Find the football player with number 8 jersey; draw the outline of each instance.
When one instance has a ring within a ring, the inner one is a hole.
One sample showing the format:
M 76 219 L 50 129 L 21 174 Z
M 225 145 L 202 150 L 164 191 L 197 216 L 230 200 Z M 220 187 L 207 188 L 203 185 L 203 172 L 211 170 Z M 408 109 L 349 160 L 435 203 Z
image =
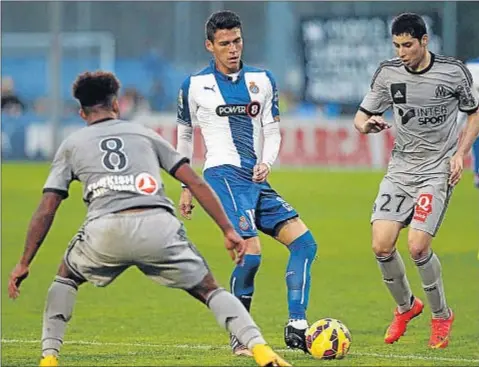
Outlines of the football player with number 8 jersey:
M 59 354 L 68 322 L 71 318 L 79 286 L 87 281 L 99 287 L 106 287 L 131 266 L 135 266 L 144 274 L 159 284 L 184 290 L 210 308 L 220 325 L 236 335 L 248 348 L 259 365 L 290 366 L 268 346 L 250 315 L 238 299 L 217 284 L 205 260 L 188 238 L 183 225 L 174 214 L 173 202 L 166 197 L 160 174 L 160 168 L 190 187 L 193 194 L 224 233 L 225 245 L 233 260 L 240 261 L 244 255 L 245 243 L 235 230 L 212 190 L 189 165 L 189 161 L 153 130 L 142 125 L 119 120 L 118 92 L 121 84 L 113 74 L 101 71 L 93 73 L 87 72 L 79 75 L 73 86 L 74 97 L 80 102 L 80 116 L 88 123 L 86 127 L 75 132 L 64 140 L 56 153 L 43 192 L 42 200 L 30 223 L 23 255 L 10 276 L 8 287 L 9 296 L 14 299 L 19 296 L 20 283 L 28 276 L 30 265 L 48 232 L 62 200 L 67 198 L 71 181 L 78 180 L 83 184 L 84 192 L 83 199 L 88 209 L 86 220 L 70 244 L 48 293 L 43 322 L 41 366 L 57 366 Z

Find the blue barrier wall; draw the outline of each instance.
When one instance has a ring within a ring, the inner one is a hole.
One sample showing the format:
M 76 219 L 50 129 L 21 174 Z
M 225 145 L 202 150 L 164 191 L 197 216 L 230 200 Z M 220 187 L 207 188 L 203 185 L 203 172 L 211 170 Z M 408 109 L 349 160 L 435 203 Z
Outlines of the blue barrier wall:
M 50 160 L 54 153 L 53 134 L 52 127 L 45 118 L 32 114 L 27 114 L 17 117 L 7 116 L 2 113 L 1 136 L 1 140 L 2 160 Z M 64 119 L 60 127 L 60 138 L 64 138 L 74 131 L 85 126 L 79 117 L 73 115 Z

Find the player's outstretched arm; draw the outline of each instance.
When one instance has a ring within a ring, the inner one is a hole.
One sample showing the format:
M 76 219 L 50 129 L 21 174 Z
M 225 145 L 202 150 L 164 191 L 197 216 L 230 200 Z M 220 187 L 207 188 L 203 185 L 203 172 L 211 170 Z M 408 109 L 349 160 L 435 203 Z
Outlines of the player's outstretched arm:
M 187 186 L 193 195 L 204 209 L 217 224 L 223 232 L 225 237 L 225 245 L 233 260 L 237 262 L 241 261 L 245 251 L 245 243 L 241 237 L 236 233 L 221 204 L 217 196 L 207 183 L 199 176 L 195 172 L 188 163 L 184 163 L 175 171 L 175 177 Z
M 64 197 L 54 192 L 45 192 L 37 209 L 31 219 L 28 230 L 23 254 L 19 262 L 12 272 L 9 279 L 8 290 L 10 298 L 14 298 L 18 297 L 20 284 L 28 275 L 29 267 L 37 252 L 44 240 L 52 224 L 55 215 Z
M 358 110 L 355 116 L 354 121 L 354 125 L 357 131 L 363 134 L 376 133 L 391 127 L 381 116 L 377 115 L 369 115 L 362 111 Z

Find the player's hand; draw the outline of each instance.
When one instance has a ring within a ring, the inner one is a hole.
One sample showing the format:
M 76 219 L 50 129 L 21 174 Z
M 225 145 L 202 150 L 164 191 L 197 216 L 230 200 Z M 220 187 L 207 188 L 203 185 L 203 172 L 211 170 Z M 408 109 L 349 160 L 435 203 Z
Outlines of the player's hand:
M 461 153 L 457 153 L 452 156 L 452 157 L 450 161 L 450 168 L 449 185 L 454 186 L 459 182 L 462 176 L 462 173 L 464 165 L 464 157 Z
M 10 275 L 8 285 L 8 293 L 10 298 L 15 299 L 19 296 L 20 292 L 19 289 L 20 285 L 24 279 L 26 279 L 29 273 L 29 266 L 19 263 L 18 263 L 13 270 Z
M 264 163 L 260 163 L 260 164 L 255 165 L 253 169 L 253 176 L 252 178 L 253 182 L 264 182 L 270 172 L 270 169 L 268 165 Z
M 187 188 L 183 188 L 183 189 L 180 196 L 179 207 L 180 215 L 184 218 L 189 220 L 191 217 L 192 211 L 195 206 L 192 202 L 193 198 L 191 191 Z
M 246 249 L 246 243 L 244 239 L 233 229 L 232 229 L 224 233 L 225 242 L 225 246 L 229 253 L 232 260 L 237 264 L 242 262 Z
M 386 122 L 381 116 L 373 115 L 375 116 L 372 116 L 367 120 L 363 126 L 363 130 L 365 134 L 372 133 L 378 133 L 382 131 L 391 127 L 391 125 Z

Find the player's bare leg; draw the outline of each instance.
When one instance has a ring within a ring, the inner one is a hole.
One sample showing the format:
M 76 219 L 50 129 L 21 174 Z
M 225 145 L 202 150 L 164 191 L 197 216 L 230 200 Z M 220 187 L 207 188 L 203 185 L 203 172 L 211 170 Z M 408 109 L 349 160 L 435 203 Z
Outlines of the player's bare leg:
M 431 249 L 432 235 L 423 231 L 411 228 L 408 235 L 408 245 L 410 254 L 418 268 L 422 282 L 422 285 L 432 312 L 431 333 L 429 344 L 430 348 L 444 348 L 448 346 L 452 324 L 454 320 L 454 315 L 451 309 L 447 305 L 442 278 L 442 270 L 440 262 L 437 256 Z
M 412 319 L 420 314 L 424 306 L 421 301 L 413 296 L 410 286 L 405 273 L 405 266 L 400 254 L 396 250 L 396 244 L 400 231 L 403 227 L 403 223 L 387 220 L 375 220 L 372 225 L 372 246 L 385 283 L 396 303 L 397 307 L 394 312 L 394 318 L 386 332 L 385 339 L 385 343 L 395 343 L 406 331 L 407 325 Z
M 78 287 L 85 281 L 76 276 L 67 268 L 63 260 L 53 282 L 49 289 L 44 313 L 42 339 L 42 358 L 39 366 L 58 366 L 58 357 L 62 344 L 68 321 L 71 319 L 74 305 L 75 304 Z
M 244 257 L 244 261 L 236 266 L 232 274 L 230 281 L 230 285 L 231 293 L 238 298 L 248 311 L 249 313 L 254 292 L 254 282 L 255 276 L 259 268 L 261 260 L 261 245 L 258 237 L 256 236 L 246 239 L 246 253 Z M 248 348 L 240 342 L 234 334 L 230 334 L 230 345 L 234 354 L 238 356 L 252 356 L 252 354 Z
M 283 221 L 276 230 L 275 239 L 288 247 L 290 254 L 286 275 L 286 279 L 288 291 L 288 299 L 289 319 L 284 330 L 284 337 L 285 343 L 289 348 L 302 350 L 307 353 L 305 334 L 308 327 L 308 323 L 306 317 L 306 311 L 308 306 L 309 300 L 311 272 L 311 265 L 316 255 L 317 247 L 316 243 L 310 231 L 303 221 L 298 217 Z
M 280 357 L 267 345 L 259 329 L 246 309 L 238 299 L 224 289 L 219 288 L 212 274 L 208 273 L 204 278 L 201 283 L 191 289 L 187 290 L 191 295 L 207 305 L 214 314 L 219 324 L 237 337 L 241 344 L 245 345 L 251 352 L 257 363 L 262 366 L 289 366 L 289 364 Z

